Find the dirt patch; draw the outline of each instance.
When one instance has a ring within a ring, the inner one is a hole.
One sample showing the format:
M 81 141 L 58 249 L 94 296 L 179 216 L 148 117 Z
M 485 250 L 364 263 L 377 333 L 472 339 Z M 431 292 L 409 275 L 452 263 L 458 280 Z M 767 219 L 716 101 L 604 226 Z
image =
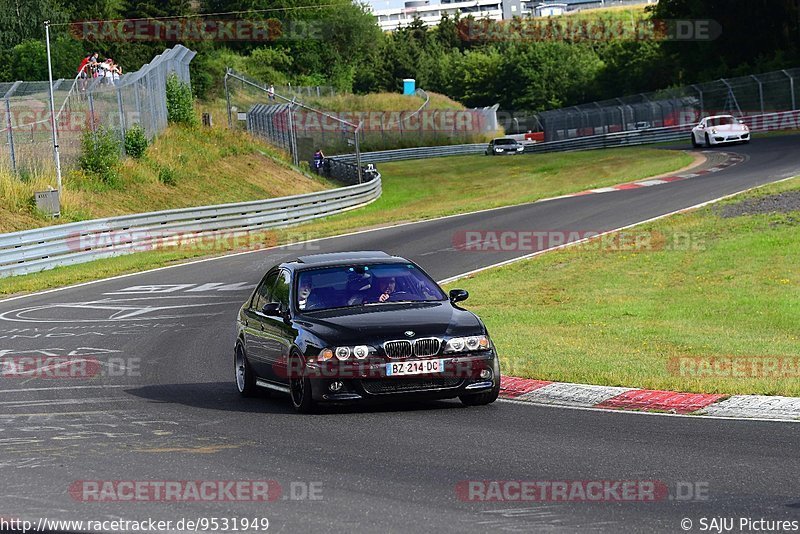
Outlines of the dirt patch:
M 749 215 L 777 213 L 787 213 L 796 211 L 800 211 L 800 191 L 789 191 L 781 193 L 763 197 L 745 200 L 734 204 L 716 207 L 715 212 L 721 217 L 726 218 Z

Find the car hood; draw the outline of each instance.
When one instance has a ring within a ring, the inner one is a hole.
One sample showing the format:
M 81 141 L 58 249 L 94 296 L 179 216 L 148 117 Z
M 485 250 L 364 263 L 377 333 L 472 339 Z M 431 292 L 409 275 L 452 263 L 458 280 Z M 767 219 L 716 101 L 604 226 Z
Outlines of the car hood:
M 376 343 L 388 340 L 430 337 L 441 337 L 475 335 L 484 332 L 483 324 L 471 312 L 454 307 L 448 301 L 425 303 L 390 303 L 354 308 L 313 312 L 304 316 L 302 322 L 311 333 L 332 345 Z M 407 336 L 406 331 L 414 331 L 414 336 Z

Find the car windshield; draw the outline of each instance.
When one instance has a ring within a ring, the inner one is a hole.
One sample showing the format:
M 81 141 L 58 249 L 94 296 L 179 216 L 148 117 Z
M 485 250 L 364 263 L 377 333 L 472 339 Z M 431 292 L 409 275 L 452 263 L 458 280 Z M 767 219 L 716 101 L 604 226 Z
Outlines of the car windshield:
M 512 145 L 516 144 L 516 140 L 512 139 L 498 139 L 494 141 L 495 146 L 496 145 Z
M 735 124 L 737 121 L 733 117 L 727 116 L 722 117 L 708 118 L 708 126 L 718 126 Z
M 297 278 L 296 304 L 299 310 L 310 311 L 379 304 L 389 302 L 420 302 L 445 300 L 445 295 L 435 282 L 413 264 L 378 264 L 351 266 L 340 266 L 310 270 L 300 272 Z

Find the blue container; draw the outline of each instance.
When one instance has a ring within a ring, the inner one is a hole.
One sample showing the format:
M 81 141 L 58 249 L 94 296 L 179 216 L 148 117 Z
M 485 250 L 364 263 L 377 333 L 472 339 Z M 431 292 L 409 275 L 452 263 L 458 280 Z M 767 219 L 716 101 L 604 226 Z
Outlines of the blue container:
M 403 95 L 414 95 L 416 90 L 415 83 L 415 79 L 403 79 Z

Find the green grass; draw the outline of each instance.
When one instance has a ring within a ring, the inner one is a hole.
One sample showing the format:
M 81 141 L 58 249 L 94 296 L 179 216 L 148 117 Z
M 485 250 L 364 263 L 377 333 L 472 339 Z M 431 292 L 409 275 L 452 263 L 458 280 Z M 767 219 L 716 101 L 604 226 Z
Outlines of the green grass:
M 366 95 L 346 94 L 340 94 L 335 96 L 319 97 L 302 97 L 298 99 L 307 105 L 325 111 L 338 112 L 376 111 L 415 111 L 424 104 L 425 99 L 415 95 L 405 95 L 398 93 L 371 93 Z M 463 105 L 441 94 L 428 92 L 430 100 L 427 109 L 436 110 L 458 110 L 465 109 Z
M 578 246 L 482 273 L 449 285 L 471 291 L 468 307 L 484 319 L 503 358 L 503 371 L 512 375 L 547 380 L 697 392 L 800 396 L 799 369 L 787 377 L 758 376 L 733 377 L 721 372 L 711 376 L 680 370 L 680 358 L 745 358 L 748 364 L 772 357 L 800 358 L 800 227 L 800 212 L 720 218 L 712 206 L 688 213 L 674 216 L 629 230 L 634 235 L 656 238 L 653 242 L 668 245 L 661 250 L 609 250 L 614 247 Z M 742 198 L 800 188 L 800 177 L 725 201 L 738 203 Z
M 223 127 L 193 128 L 170 126 L 149 146 L 143 160 L 126 159 L 120 164 L 118 181 L 110 185 L 77 171 L 65 173 L 62 200 L 62 218 L 56 222 L 39 215 L 32 207 L 33 192 L 55 184 L 53 177 L 40 172 L 25 181 L 6 173 L 0 175 L 0 232 L 11 232 L 52 224 L 126 214 L 177 208 L 262 199 L 322 190 L 333 185 L 320 179 L 299 174 L 275 149 L 240 132 L 232 132 Z M 164 176 L 172 178 L 165 182 Z
M 503 157 L 469 156 L 408 161 L 380 165 L 383 178 L 383 193 L 380 199 L 365 207 L 288 229 L 265 233 L 255 238 L 263 246 L 336 235 L 350 231 L 533 201 L 542 198 L 639 179 L 672 171 L 687 166 L 694 156 L 681 152 L 636 147 L 600 151 Z M 130 256 L 66 267 L 33 275 L 0 279 L 0 295 L 28 292 L 157 267 L 174 262 L 211 254 L 208 250 L 188 246 L 167 251 L 145 252 Z M 213 255 L 242 249 L 227 242 L 213 249 Z

